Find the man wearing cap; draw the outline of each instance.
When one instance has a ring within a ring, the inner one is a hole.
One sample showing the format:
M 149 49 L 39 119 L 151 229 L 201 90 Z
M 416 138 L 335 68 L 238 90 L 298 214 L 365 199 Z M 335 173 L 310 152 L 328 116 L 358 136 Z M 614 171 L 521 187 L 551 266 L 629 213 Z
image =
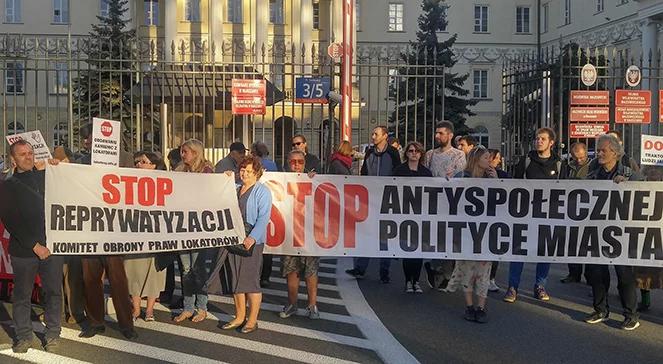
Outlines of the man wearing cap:
M 223 173 L 227 171 L 234 171 L 236 183 L 240 183 L 238 166 L 244 157 L 247 150 L 244 144 L 240 142 L 233 142 L 230 146 L 230 150 L 229 154 L 218 162 L 215 167 L 215 173 Z

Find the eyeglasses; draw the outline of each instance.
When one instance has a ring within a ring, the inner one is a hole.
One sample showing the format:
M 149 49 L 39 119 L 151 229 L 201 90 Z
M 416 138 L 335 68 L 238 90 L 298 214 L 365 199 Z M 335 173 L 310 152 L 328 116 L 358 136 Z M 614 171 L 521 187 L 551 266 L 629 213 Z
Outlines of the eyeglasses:
M 292 145 L 292 147 L 298 146 L 302 144 L 304 144 L 304 142 L 293 142 Z
M 293 159 L 288 162 L 292 165 L 303 165 L 305 164 L 305 160 L 297 159 Z

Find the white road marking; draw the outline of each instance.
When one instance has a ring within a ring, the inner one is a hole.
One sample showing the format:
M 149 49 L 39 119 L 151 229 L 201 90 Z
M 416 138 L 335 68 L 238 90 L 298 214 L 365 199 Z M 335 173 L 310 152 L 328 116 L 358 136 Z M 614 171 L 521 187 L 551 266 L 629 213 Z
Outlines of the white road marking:
M 32 363 L 47 364 L 90 364 L 91 362 L 77 360 L 75 359 L 39 350 L 33 348 L 29 349 L 27 353 L 19 354 L 13 352 L 11 348 L 8 349 L 0 350 L 0 355 L 6 356 L 25 361 Z

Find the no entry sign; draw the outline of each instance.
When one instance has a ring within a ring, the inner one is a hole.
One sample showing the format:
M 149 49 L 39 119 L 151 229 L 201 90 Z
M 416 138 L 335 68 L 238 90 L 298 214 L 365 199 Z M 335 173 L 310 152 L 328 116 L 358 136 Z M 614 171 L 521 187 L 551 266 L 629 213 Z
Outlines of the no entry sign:
M 266 83 L 264 79 L 232 79 L 232 115 L 264 115 L 266 111 Z

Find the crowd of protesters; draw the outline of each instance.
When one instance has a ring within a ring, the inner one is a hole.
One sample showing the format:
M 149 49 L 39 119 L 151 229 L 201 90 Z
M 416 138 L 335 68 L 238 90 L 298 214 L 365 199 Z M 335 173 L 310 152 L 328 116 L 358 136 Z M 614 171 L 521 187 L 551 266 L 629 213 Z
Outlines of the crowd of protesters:
M 299 173 L 313 179 L 319 174 L 352 175 L 355 152 L 349 142 L 342 142 L 328 158 L 324 168 L 318 157 L 309 152 L 304 135 L 295 135 L 282 168 L 270 159 L 267 145 L 257 141 L 248 150 L 242 142 L 231 143 L 227 156 L 214 165 L 205 158 L 203 142 L 190 139 L 167 155 L 170 170 L 188 173 L 224 173 L 235 176 L 239 207 L 245 223 L 246 237 L 241 245 L 214 250 L 195 250 L 153 255 L 110 256 L 53 256 L 45 245 L 44 214 L 45 164 L 35 162 L 32 146 L 23 140 L 10 146 L 11 168 L 0 179 L 0 218 L 11 235 L 9 250 L 14 270 L 13 317 L 15 332 L 14 352 L 24 353 L 32 346 L 31 301 L 36 274 L 40 275 L 46 329 L 43 347 L 48 352 L 58 347 L 62 316 L 67 323 L 82 325 L 81 338 L 89 338 L 105 331 L 104 277 L 108 280 L 120 330 L 129 341 L 138 338 L 133 324 L 136 320 L 155 321 L 154 309 L 158 302 L 180 310 L 172 319 L 176 324 L 184 321 L 201 322 L 208 317 L 208 292 L 220 291 L 234 296 L 235 318 L 221 326 L 223 330 L 235 330 L 248 334 L 257 330 L 263 288 L 269 287 L 273 258 L 263 252 L 272 203 L 270 190 L 259 181 L 264 171 Z M 360 176 L 377 176 L 509 179 L 511 175 L 503 170 L 501 151 L 485 148 L 469 135 L 454 138 L 454 125 L 444 120 L 435 127 L 436 148 L 426 151 L 420 142 L 408 141 L 402 149 L 399 139 L 389 136 L 386 126 L 376 126 L 371 135 L 372 145 L 365 151 Z M 612 130 L 596 139 L 596 158 L 590 159 L 586 144 L 576 143 L 569 148 L 569 159 L 561 160 L 553 151 L 557 138 L 553 130 L 543 127 L 535 132 L 534 148 L 515 165 L 513 179 L 564 179 L 611 180 L 617 183 L 628 180 L 663 181 L 663 168 L 648 167 L 641 171 L 635 161 L 625 153 L 621 133 Z M 486 303 L 488 293 L 501 291 L 495 281 L 498 262 L 402 259 L 402 267 L 405 278 L 405 294 L 423 294 L 419 277 L 423 268 L 426 282 L 431 289 L 447 292 L 463 289 L 465 301 L 465 319 L 481 323 L 488 322 Z M 287 301 L 279 315 L 283 320 L 295 314 L 306 314 L 311 320 L 320 318 L 317 301 L 319 257 L 281 256 L 281 273 L 287 284 Z M 624 317 L 621 329 L 634 330 L 640 325 L 638 314 L 651 306 L 650 290 L 663 287 L 663 269 L 614 266 Z M 584 277 L 592 290 L 594 312 L 584 320 L 591 324 L 609 319 L 608 291 L 610 286 L 609 266 L 568 264 L 569 273 L 561 283 L 578 283 Z M 157 152 L 141 151 L 132 155 L 120 153 L 120 166 L 154 170 L 167 170 L 166 162 Z M 90 164 L 91 125 L 80 130 L 84 143 L 83 153 L 76 155 L 64 147 L 55 148 L 50 164 L 67 163 Z M 518 298 L 524 262 L 511 262 L 503 301 L 513 304 Z M 550 263 L 537 263 L 533 290 L 534 297 L 545 302 L 550 299 L 546 286 L 550 269 Z M 354 258 L 354 267 L 345 272 L 353 277 L 364 278 L 371 259 Z M 391 259 L 379 258 L 379 276 L 382 283 L 389 284 Z M 308 305 L 302 313 L 297 305 L 300 280 L 306 283 Z M 175 271 L 180 274 L 182 300 L 175 300 Z M 641 303 L 637 302 L 637 289 L 641 291 Z M 143 298 L 147 299 L 144 313 L 141 306 Z

